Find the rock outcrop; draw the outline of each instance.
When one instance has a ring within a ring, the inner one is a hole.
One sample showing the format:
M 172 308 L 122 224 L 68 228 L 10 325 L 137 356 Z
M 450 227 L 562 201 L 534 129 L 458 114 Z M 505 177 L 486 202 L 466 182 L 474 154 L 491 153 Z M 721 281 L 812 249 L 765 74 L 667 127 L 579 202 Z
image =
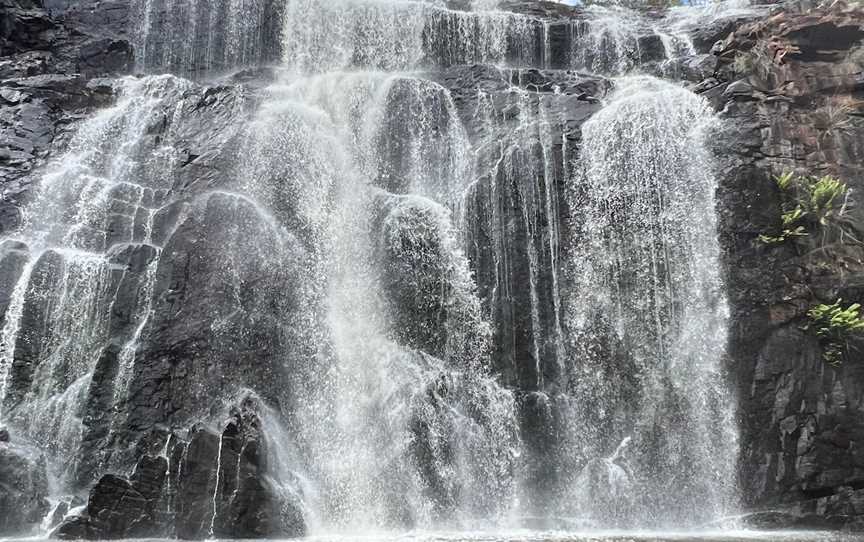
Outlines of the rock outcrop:
M 864 479 L 862 447 L 864 436 L 861 414 L 864 392 L 861 347 L 853 340 L 841 365 L 825 363 L 821 347 L 813 331 L 806 331 L 808 309 L 819 303 L 832 303 L 841 297 L 846 304 L 864 300 L 861 279 L 864 268 L 864 250 L 857 239 L 838 240 L 829 232 L 818 232 L 818 239 L 772 245 L 759 242 L 757 236 L 779 230 L 781 194 L 773 178 L 786 172 L 816 176 L 831 174 L 845 181 L 852 191 L 845 205 L 853 238 L 862 228 L 862 209 L 857 203 L 863 191 L 864 128 L 861 93 L 864 88 L 864 11 L 840 1 L 807 9 L 777 9 L 772 16 L 733 28 L 713 48 L 721 63 L 715 75 L 696 87 L 721 110 L 729 131 L 722 136 L 721 152 L 724 175 L 720 194 L 723 238 L 729 274 L 727 281 L 732 309 L 730 365 L 738 385 L 739 411 L 742 422 L 742 491 L 751 508 L 783 507 L 796 513 L 786 517 L 791 525 L 856 525 L 861 514 L 857 493 Z
M 143 439 L 139 446 L 140 458 L 129 478 L 107 473 L 91 489 L 84 514 L 66 518 L 51 535 L 60 539 L 109 539 L 165 536 L 185 539 L 226 538 L 264 538 L 301 536 L 306 529 L 296 496 L 282 491 L 266 476 L 269 458 L 260 418 L 256 414 L 255 400 L 246 398 L 231 414 L 227 423 L 220 432 L 197 424 L 182 438 L 172 433 L 156 432 Z

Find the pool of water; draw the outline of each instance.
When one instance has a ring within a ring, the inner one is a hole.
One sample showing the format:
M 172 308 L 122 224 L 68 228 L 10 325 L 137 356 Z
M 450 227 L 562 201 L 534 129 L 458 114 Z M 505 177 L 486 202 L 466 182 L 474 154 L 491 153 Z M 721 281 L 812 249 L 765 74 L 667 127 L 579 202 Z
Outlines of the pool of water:
M 864 540 L 864 534 L 835 532 L 831 531 L 779 531 L 741 530 L 664 532 L 642 531 L 596 531 L 588 532 L 526 531 L 488 532 L 410 532 L 399 534 L 355 534 L 345 533 L 334 535 L 319 535 L 303 538 L 298 542 L 517 542 L 682 542 L 686 541 L 705 542 L 737 542 L 754 541 L 777 542 L 848 542 Z M 45 539 L 41 537 L 27 538 L 0 538 L 0 542 L 31 542 Z M 137 539 L 129 542 L 177 542 L 173 539 Z
M 350 534 L 312 536 L 305 539 L 310 542 L 509 542 L 672 542 L 687 541 L 724 542 L 750 541 L 803 542 L 807 541 L 830 542 L 841 542 L 857 540 L 864 540 L 864 535 L 826 531 L 774 531 L 737 530 L 731 531 L 668 532 L 610 531 L 583 532 L 539 531 L 481 532 L 475 533 L 465 532 L 407 533 L 398 535 Z

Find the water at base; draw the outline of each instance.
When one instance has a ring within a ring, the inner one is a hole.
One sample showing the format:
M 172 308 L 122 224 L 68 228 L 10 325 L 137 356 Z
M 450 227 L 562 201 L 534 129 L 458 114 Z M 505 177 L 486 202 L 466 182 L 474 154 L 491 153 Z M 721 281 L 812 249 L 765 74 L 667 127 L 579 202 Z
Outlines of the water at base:
M 779 531 L 742 530 L 692 531 L 605 531 L 571 532 L 555 530 L 505 530 L 501 531 L 452 532 L 446 531 L 417 531 L 397 534 L 371 533 L 310 536 L 296 540 L 308 542 L 689 542 L 748 542 L 752 541 L 767 542 L 851 542 L 862 539 L 858 534 L 805 530 Z M 0 542 L 19 542 L 41 540 L 38 536 L 29 538 L 0 538 Z M 168 539 L 146 539 L 152 542 L 161 542 Z
M 742 542 L 755 540 L 769 542 L 845 542 L 859 539 L 856 535 L 818 531 L 769 531 L 747 530 L 715 531 L 600 531 L 584 532 L 515 530 L 496 532 L 420 532 L 395 535 L 374 535 L 316 536 L 303 539 L 312 542 L 347 542 L 351 541 L 366 542 L 559 542 L 677 542 L 682 541 L 723 542 Z

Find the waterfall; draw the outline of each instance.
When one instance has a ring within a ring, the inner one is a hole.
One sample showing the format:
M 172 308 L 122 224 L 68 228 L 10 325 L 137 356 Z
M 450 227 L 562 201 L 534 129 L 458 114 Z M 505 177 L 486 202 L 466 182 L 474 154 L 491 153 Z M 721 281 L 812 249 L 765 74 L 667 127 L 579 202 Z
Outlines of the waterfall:
M 302 206 L 290 213 L 303 219 L 318 240 L 314 290 L 318 289 L 328 333 L 319 338 L 318 354 L 296 416 L 308 446 L 306 452 L 322 501 L 311 513 L 338 528 L 394 528 L 414 525 L 429 526 L 476 516 L 485 517 L 507 508 L 517 441 L 512 394 L 498 385 L 484 367 L 488 329 L 480 317 L 475 288 L 450 217 L 460 198 L 466 173 L 465 134 L 448 92 L 442 86 L 405 75 L 339 71 L 293 79 L 275 86 L 253 125 L 255 141 L 245 168 L 256 180 L 244 189 L 279 210 L 287 186 Z M 264 179 L 275 174 L 282 179 L 278 195 Z M 319 191 L 314 184 L 324 182 L 327 189 Z
M 300 503 L 302 524 L 312 535 L 421 529 L 494 529 L 524 526 L 528 517 L 564 518 L 597 528 L 687 528 L 735 511 L 737 435 L 724 367 L 727 315 L 714 201 L 718 180 L 708 141 L 719 122 L 705 101 L 675 83 L 632 73 L 694 51 L 685 22 L 649 24 L 645 16 L 623 8 L 593 6 L 559 21 L 547 5 L 512 13 L 495 1 L 381 0 L 136 0 L 135 63 L 144 76 L 115 81 L 115 102 L 80 123 L 66 151 L 52 158 L 24 210 L 23 226 L 0 245 L 4 309 L 0 342 L 0 419 L 44 449 L 64 494 L 83 491 L 107 473 L 128 473 L 158 433 L 168 516 L 200 511 L 200 536 L 220 537 L 230 517 L 226 503 L 241 486 L 240 459 L 223 419 L 242 393 L 254 394 L 266 460 L 265 485 L 283 502 Z M 184 486 L 184 464 L 206 483 L 203 505 Z M 274 64 L 254 85 L 236 81 L 231 71 Z M 646 35 L 662 40 L 664 54 L 652 59 L 641 43 Z
M 714 195 L 718 181 L 707 142 L 717 122 L 704 100 L 675 85 L 644 76 L 616 80 L 616 90 L 605 107 L 584 125 L 579 175 L 569 194 L 577 214 L 570 272 L 576 284 L 568 304 L 568 325 L 574 353 L 573 397 L 583 399 L 577 410 L 583 432 L 582 455 L 597 457 L 633 428 L 629 462 L 636 478 L 642 480 L 643 520 L 652 525 L 714 517 L 733 509 L 735 496 L 735 461 L 737 446 L 733 409 L 723 368 L 727 313 L 721 278 Z
M 133 314 L 128 315 L 131 334 L 119 354 L 113 411 L 123 402 L 123 394 L 138 338 L 148 318 L 155 262 L 152 244 L 152 218 L 168 187 L 161 175 L 171 161 L 170 148 L 153 145 L 147 134 L 168 102 L 164 95 L 182 91 L 183 83 L 168 76 L 138 81 L 128 80 L 119 82 L 120 102 L 84 123 L 72 139 L 69 151 L 50 165 L 31 203 L 25 208 L 23 225 L 16 239 L 30 254 L 13 290 L 3 327 L 3 392 L 0 401 L 0 417 L 64 459 L 56 475 L 65 476 L 78 467 L 75 460 L 84 430 L 82 424 L 93 375 L 111 330 L 120 325 L 113 312 L 118 297 L 132 296 Z M 124 265 L 131 260 L 142 266 L 139 277 Z M 7 252 L 4 259 L 16 254 Z
M 289 0 L 285 8 L 285 24 L 283 30 L 283 57 L 286 64 L 302 72 L 332 71 L 353 66 L 390 71 L 411 69 L 422 66 L 444 66 L 476 62 L 493 63 L 509 62 L 524 65 L 542 65 L 544 47 L 543 22 L 536 18 L 498 10 L 461 11 L 445 8 L 442 2 L 423 0 Z
M 588 19 L 587 24 L 577 29 L 577 38 L 572 41 L 571 54 L 576 67 L 587 69 L 597 73 L 617 75 L 625 74 L 638 66 L 641 60 L 639 37 L 644 30 L 644 22 L 638 13 L 620 6 L 593 5 L 588 10 Z
M 138 71 L 149 72 L 165 69 L 175 73 L 195 75 L 205 73 L 210 70 L 229 70 L 275 59 L 279 52 L 269 46 L 278 35 L 279 29 L 273 19 L 278 18 L 277 3 L 261 0 L 133 0 L 133 14 L 137 23 L 134 28 L 135 61 Z

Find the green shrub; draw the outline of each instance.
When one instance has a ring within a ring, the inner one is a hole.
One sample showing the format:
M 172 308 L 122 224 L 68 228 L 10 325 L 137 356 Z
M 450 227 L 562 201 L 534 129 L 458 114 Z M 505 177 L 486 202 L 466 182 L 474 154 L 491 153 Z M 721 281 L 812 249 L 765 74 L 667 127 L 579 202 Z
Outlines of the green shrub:
M 835 303 L 829 305 L 820 304 L 813 307 L 807 312 L 811 322 L 809 327 L 813 328 L 823 345 L 823 359 L 830 363 L 835 364 L 840 362 L 846 350 L 846 345 L 850 336 L 861 332 L 864 328 L 864 321 L 861 317 L 860 311 L 861 305 L 857 303 L 852 304 L 844 308 L 842 304 L 842 299 L 838 299 Z
M 835 218 L 840 218 L 845 212 L 848 189 L 845 183 L 831 176 L 813 177 L 794 176 L 790 171 L 774 178 L 783 196 L 781 220 L 781 232 L 777 235 L 760 235 L 759 240 L 766 244 L 777 244 L 792 239 L 805 237 L 814 232 L 816 228 L 829 226 Z

